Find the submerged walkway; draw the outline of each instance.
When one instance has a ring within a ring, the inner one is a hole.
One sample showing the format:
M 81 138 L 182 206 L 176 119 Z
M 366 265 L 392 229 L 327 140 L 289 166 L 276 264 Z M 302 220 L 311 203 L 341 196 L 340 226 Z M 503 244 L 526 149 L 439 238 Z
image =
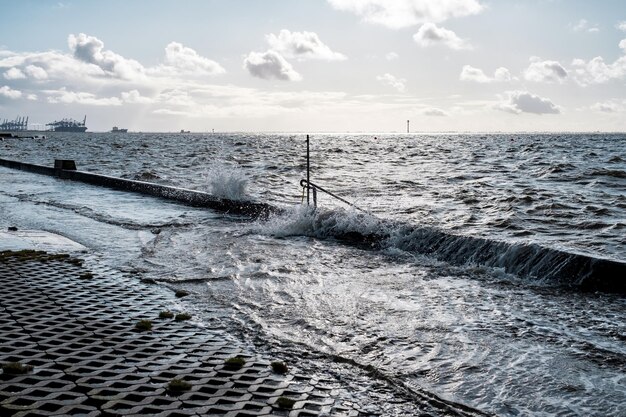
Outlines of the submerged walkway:
M 273 372 L 270 361 L 248 353 L 223 330 L 205 328 L 173 318 L 159 318 L 160 312 L 176 306 L 176 299 L 169 289 L 145 284 L 116 272 L 93 270 L 89 272 L 74 258 L 39 253 L 19 257 L 0 252 L 0 363 L 17 362 L 34 367 L 27 374 L 15 375 L 4 370 L 0 375 L 0 416 L 41 416 L 64 415 L 99 416 L 210 416 L 316 416 L 320 415 L 359 416 L 359 412 L 336 397 L 335 381 L 326 381 L 289 371 L 285 375 Z M 192 385 L 189 390 L 176 392 L 169 389 L 169 382 L 178 377 Z M 244 357 L 246 363 L 239 369 L 229 368 L 225 361 L 236 356 Z M 135 328 L 138 320 L 152 320 L 153 330 L 141 331 Z
M 271 360 L 256 354 L 240 340 L 228 333 L 220 321 L 198 324 L 175 315 L 182 313 L 184 302 L 179 302 L 172 291 L 166 287 L 144 283 L 138 279 L 104 268 L 97 262 L 89 262 L 89 271 L 78 258 L 25 250 L 17 252 L 0 251 L 0 363 L 4 366 L 0 375 L 0 416 L 30 417 L 45 416 L 215 416 L 238 417 L 267 416 L 373 416 L 382 414 L 355 400 L 354 387 L 339 381 L 338 376 L 322 371 L 309 376 L 295 369 L 274 369 Z M 430 395 L 418 395 L 412 400 L 405 398 L 392 407 L 396 416 L 484 416 L 480 411 L 448 403 Z M 27 367 L 23 374 L 5 367 L 9 363 L 18 363 Z M 175 378 L 189 384 L 183 389 L 175 389 L 170 384 Z M 153 328 L 141 330 L 137 326 L 141 320 L 149 320 Z M 162 317 L 162 313 L 170 310 L 174 317 Z M 228 362 L 237 357 L 240 364 Z

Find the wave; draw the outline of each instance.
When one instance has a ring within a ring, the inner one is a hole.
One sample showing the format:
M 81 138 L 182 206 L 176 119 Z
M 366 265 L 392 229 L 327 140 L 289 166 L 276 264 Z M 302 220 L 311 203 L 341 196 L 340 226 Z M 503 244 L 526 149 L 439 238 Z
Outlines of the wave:
M 590 176 L 600 176 L 618 178 L 626 178 L 626 171 L 620 170 L 601 169 L 597 169 L 589 173 Z
M 455 265 L 471 265 L 495 268 L 536 283 L 568 286 L 585 291 L 600 291 L 626 294 L 626 263 L 544 247 L 533 243 L 512 243 L 471 236 L 457 235 L 431 227 L 420 226 L 379 219 L 370 215 L 340 209 L 314 211 L 303 206 L 273 217 L 258 226 L 259 232 L 281 237 L 303 235 L 319 238 L 331 238 L 362 247 L 379 249 L 394 248 L 413 253 L 425 255 Z
M 205 182 L 210 190 L 211 194 L 216 197 L 236 201 L 248 201 L 250 198 L 247 194 L 247 188 L 248 180 L 243 171 L 232 166 L 220 165 L 214 165 L 209 168 L 204 175 Z

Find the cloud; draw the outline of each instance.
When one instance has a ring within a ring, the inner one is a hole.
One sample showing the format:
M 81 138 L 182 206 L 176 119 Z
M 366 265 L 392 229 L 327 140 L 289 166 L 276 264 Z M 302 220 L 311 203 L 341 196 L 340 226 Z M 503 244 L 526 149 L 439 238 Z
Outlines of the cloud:
M 105 72 L 98 66 L 78 60 L 72 56 L 55 51 L 41 52 L 31 52 L 17 53 L 6 51 L 0 55 L 0 69 L 15 67 L 19 68 L 23 73 L 36 80 L 52 79 L 67 82 L 76 82 L 90 79 L 102 82 L 106 77 Z
M 616 113 L 624 110 L 624 107 L 619 103 L 615 101 L 602 102 L 602 103 L 598 102 L 591 106 L 591 110 L 598 112 L 605 113 Z
M 138 90 L 132 90 L 130 91 L 121 93 L 121 97 L 122 101 L 126 103 L 137 104 L 147 104 L 155 102 L 153 98 L 142 96 Z
M 122 104 L 122 100 L 117 97 L 99 98 L 94 95 L 94 94 L 86 92 L 76 92 L 68 91 L 64 89 L 53 91 L 45 91 L 49 96 L 47 100 L 49 103 L 56 104 L 60 103 L 67 104 L 73 104 L 75 103 L 84 105 L 103 106 L 118 106 Z
M 487 76 L 481 69 L 473 67 L 469 65 L 464 65 L 461 72 L 460 77 L 460 81 L 468 81 L 480 83 L 503 82 L 507 82 L 515 79 L 507 68 L 501 67 L 497 68 L 494 73 L 494 76 L 492 77 Z
M 506 82 L 513 80 L 517 80 L 517 78 L 512 76 L 510 72 L 507 68 L 503 67 L 498 67 L 500 68 L 497 68 L 494 74 L 494 79 L 495 81 Z
M 558 114 L 561 112 L 559 107 L 554 104 L 549 99 L 540 97 L 526 91 L 507 91 L 500 97 L 501 101 L 495 107 L 496 109 L 516 114 L 525 113 L 529 113 L 541 115 L 544 114 Z
M 597 25 L 590 26 L 588 21 L 585 19 L 580 19 L 575 25 L 571 25 L 573 30 L 576 32 L 582 32 L 582 31 L 590 33 L 595 33 L 599 32 L 599 27 L 598 29 Z
M 563 82 L 568 75 L 568 73 L 560 63 L 556 61 L 541 61 L 537 58 L 533 57 L 529 66 L 524 72 L 524 78 L 529 81 L 540 82 L 547 82 L 551 83 L 556 82 Z
M 5 85 L 5 86 L 0 87 L 0 96 L 3 97 L 11 99 L 18 99 L 22 96 L 22 92 L 18 90 L 11 89 L 10 87 Z
M 38 66 L 34 65 L 27 65 L 25 69 L 26 72 L 30 78 L 37 80 L 44 80 L 48 78 L 48 73 L 42 68 Z
M 626 32 L 626 21 L 621 21 L 615 26 L 620 30 Z
M 181 72 L 185 74 L 200 75 L 215 75 L 222 74 L 226 72 L 222 66 L 216 62 L 207 58 L 200 56 L 196 51 L 177 42 L 170 42 L 165 49 L 165 68 L 161 67 L 161 70 L 169 74 Z
M 317 34 L 313 32 L 292 32 L 283 28 L 278 35 L 271 34 L 266 35 L 266 39 L 271 49 L 279 53 L 285 57 L 299 59 L 297 60 L 313 59 L 331 61 L 347 60 L 346 56 L 340 53 L 332 51 L 329 47 L 322 42 Z
M 461 72 L 460 76 L 460 80 L 465 81 L 469 81 L 481 83 L 489 83 L 493 81 L 493 79 L 489 77 L 480 69 L 473 67 L 469 65 L 464 65 Z
M 596 57 L 587 62 L 581 59 L 576 59 L 572 62 L 574 77 L 579 85 L 586 86 L 592 84 L 602 84 L 614 80 L 620 80 L 626 77 L 626 56 L 622 56 L 613 63 L 611 64 L 607 64 L 602 57 Z
M 282 55 L 277 52 L 272 50 L 261 53 L 257 52 L 252 52 L 244 59 L 244 68 L 253 76 L 264 79 L 276 79 L 286 81 L 298 81 L 302 79 L 301 75 L 296 72 L 291 65 L 284 59 Z
M 360 17 L 364 22 L 379 24 L 394 29 L 409 27 L 430 22 L 442 22 L 450 18 L 466 16 L 480 13 L 485 8 L 476 0 L 327 0 L 335 9 L 353 13 Z
M 452 49 L 458 50 L 463 49 L 473 49 L 467 41 L 460 38 L 452 31 L 442 27 L 438 27 L 433 23 L 425 23 L 420 28 L 417 33 L 413 35 L 414 42 L 423 47 L 434 46 L 432 45 L 442 44 Z
M 622 39 L 618 45 L 625 55 L 618 58 L 612 63 L 606 63 L 601 56 L 596 57 L 588 61 L 581 59 L 574 59 L 572 63 L 573 70 L 573 76 L 577 83 L 582 86 L 586 86 L 592 84 L 599 84 L 606 83 L 613 80 L 622 80 L 626 78 L 626 39 Z
M 406 79 L 398 78 L 388 73 L 383 74 L 385 75 L 377 76 L 376 79 L 386 85 L 390 86 L 395 89 L 399 92 L 404 93 L 406 90 Z
M 11 67 L 13 68 L 8 69 L 3 75 L 5 79 L 10 80 L 26 79 L 26 76 L 20 69 L 16 67 Z
M 426 116 L 437 117 L 446 117 L 450 115 L 442 109 L 431 107 L 431 108 L 427 108 L 422 110 L 421 113 Z
M 68 38 L 68 45 L 75 59 L 98 67 L 103 71 L 104 75 L 125 80 L 134 80 L 140 78 L 144 75 L 145 71 L 144 67 L 137 61 L 131 59 L 127 59 L 109 50 L 104 50 L 104 43 L 95 37 L 81 33 L 77 35 L 70 34 Z
M 386 60 L 391 61 L 399 58 L 399 55 L 395 52 L 390 52 L 386 54 L 385 57 Z

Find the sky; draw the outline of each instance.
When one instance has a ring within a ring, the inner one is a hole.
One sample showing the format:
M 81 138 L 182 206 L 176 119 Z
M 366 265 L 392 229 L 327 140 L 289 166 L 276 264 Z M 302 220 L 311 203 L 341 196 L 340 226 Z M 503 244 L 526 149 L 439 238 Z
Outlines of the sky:
M 626 0 L 361 0 L 63 0 L 0 0 L 0 120 L 28 116 L 32 128 L 66 117 L 82 120 L 86 115 L 89 131 L 108 131 L 115 125 L 135 131 L 190 131 L 359 132 L 405 132 L 408 119 L 412 132 L 585 131 L 626 131 Z

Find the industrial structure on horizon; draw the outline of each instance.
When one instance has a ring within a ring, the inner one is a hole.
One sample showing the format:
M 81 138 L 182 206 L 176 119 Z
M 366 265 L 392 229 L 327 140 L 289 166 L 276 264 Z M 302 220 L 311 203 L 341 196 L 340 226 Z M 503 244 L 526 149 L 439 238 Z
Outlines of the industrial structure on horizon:
M 23 132 L 31 130 L 34 131 L 43 131 L 68 132 L 84 132 L 87 130 L 86 123 L 86 115 L 82 122 L 73 119 L 67 118 L 45 124 L 45 129 L 43 124 L 38 123 L 34 124 L 29 130 L 29 116 L 23 117 L 18 116 L 17 118 L 11 121 L 7 119 L 0 119 L 0 131 L 7 132 Z
M 18 116 L 15 120 L 11 121 L 5 118 L 1 124 L 0 122 L 0 131 L 8 131 L 15 132 L 24 131 L 28 130 L 28 117 L 20 117 Z
M 84 120 L 80 122 L 76 120 L 67 118 L 57 121 L 51 122 L 46 124 L 46 126 L 50 126 L 50 130 L 57 132 L 84 132 L 87 130 L 86 123 L 86 114 Z

